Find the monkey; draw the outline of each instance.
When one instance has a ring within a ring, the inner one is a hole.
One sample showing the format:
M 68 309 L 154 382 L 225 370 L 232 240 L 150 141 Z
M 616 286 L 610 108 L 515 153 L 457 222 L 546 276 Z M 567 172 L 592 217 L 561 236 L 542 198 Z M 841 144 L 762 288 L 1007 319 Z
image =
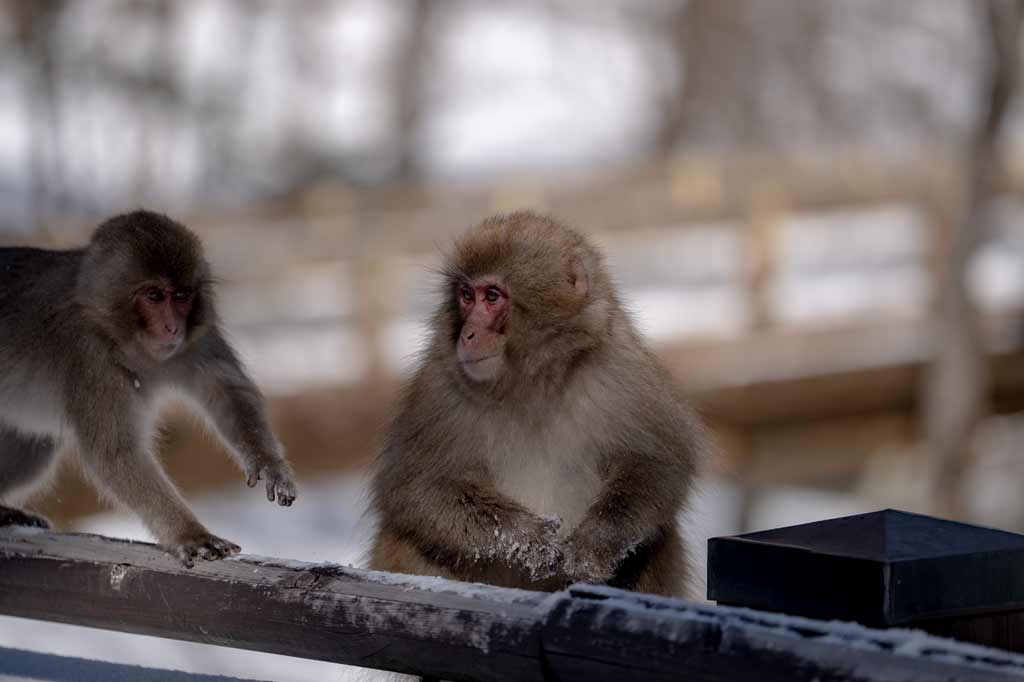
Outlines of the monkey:
M 110 218 L 97 227 L 85 248 L 60 251 L 21 247 L 0 248 L 0 503 L 13 504 L 46 480 L 64 447 L 75 451 L 87 477 L 101 493 L 137 514 L 160 545 L 190 569 L 198 559 L 216 560 L 241 551 L 238 545 L 212 534 L 200 523 L 153 455 L 152 432 L 161 397 L 173 391 L 190 400 L 226 444 L 252 487 L 265 478 L 267 500 L 289 507 L 296 497 L 294 474 L 268 424 L 263 397 L 220 330 L 214 299 L 213 279 L 198 236 L 162 213 L 139 210 Z M 16 524 L 50 528 L 46 517 L 11 506 L 0 506 L 0 525 Z
M 679 595 L 686 589 L 689 559 L 677 522 L 698 471 L 709 450 L 700 419 L 666 369 L 645 344 L 619 298 L 602 254 L 581 233 L 550 217 L 529 211 L 488 217 L 457 240 L 441 272 L 441 300 L 432 317 L 427 344 L 399 400 L 395 416 L 382 438 L 370 481 L 370 504 L 379 524 L 369 553 L 369 568 L 552 592 L 578 580 L 662 595 Z

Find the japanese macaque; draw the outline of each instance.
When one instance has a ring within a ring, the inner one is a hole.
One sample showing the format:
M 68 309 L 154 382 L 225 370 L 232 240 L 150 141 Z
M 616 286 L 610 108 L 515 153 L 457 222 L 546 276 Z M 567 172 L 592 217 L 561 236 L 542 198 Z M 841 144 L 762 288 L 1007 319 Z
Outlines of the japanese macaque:
M 153 456 L 152 431 L 161 395 L 170 389 L 191 399 L 217 431 L 244 471 L 250 488 L 264 478 L 268 500 L 291 506 L 296 494 L 292 471 L 268 425 L 261 394 L 218 329 L 210 270 L 198 238 L 185 227 L 162 215 L 143 210 L 112 218 L 99 226 L 85 249 L 62 251 L 21 248 L 0 248 L 0 502 L 13 504 L 45 479 L 63 445 L 77 451 L 85 472 L 101 491 L 139 515 L 158 542 L 190 568 L 196 558 L 215 560 L 240 551 L 238 546 L 209 532 L 196 518 Z M 44 517 L 11 506 L 0 506 L 0 524 L 50 525 Z
M 541 590 L 558 590 L 577 580 L 669 595 L 682 593 L 687 579 L 687 555 L 677 524 L 706 445 L 698 419 L 624 312 L 599 252 L 577 232 L 549 218 L 527 212 L 489 218 L 458 240 L 445 270 L 442 301 L 432 320 L 432 337 L 382 444 L 372 483 L 372 505 L 380 521 L 370 558 L 370 568 Z

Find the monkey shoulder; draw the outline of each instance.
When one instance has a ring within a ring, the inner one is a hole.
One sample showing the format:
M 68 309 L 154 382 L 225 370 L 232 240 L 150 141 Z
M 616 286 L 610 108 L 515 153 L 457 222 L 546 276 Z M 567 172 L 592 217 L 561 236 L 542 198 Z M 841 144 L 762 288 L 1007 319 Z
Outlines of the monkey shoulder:
M 0 373 L 10 376 L 19 375 L 32 378 L 33 384 L 40 385 L 50 381 L 50 374 L 61 374 L 69 361 L 79 353 L 82 345 L 80 315 L 74 296 L 80 253 L 75 251 L 53 251 L 20 248 L 0 248 L 0 336 L 9 342 L 0 346 Z
M 441 363 L 432 363 L 428 362 L 418 368 L 404 386 L 400 400 L 400 412 L 423 422 L 424 426 L 444 427 L 437 418 L 440 415 L 452 416 L 452 412 L 469 407 L 472 401 L 466 400 L 466 396 L 458 390 L 459 383 L 453 376 L 455 370 Z
M 576 410 L 588 410 L 592 413 L 579 416 L 580 422 L 599 426 L 588 429 L 599 441 L 597 447 L 612 454 L 632 449 L 638 455 L 664 456 L 690 458 L 696 449 L 702 449 L 704 438 L 700 420 L 681 387 L 668 370 L 652 352 L 641 343 L 622 350 L 618 354 L 602 358 L 591 371 L 584 373 L 581 382 L 567 397 L 577 405 Z
M 418 368 L 404 385 L 391 421 L 385 432 L 377 457 L 377 474 L 383 476 L 400 472 L 403 477 L 443 475 L 449 469 L 465 471 L 475 462 L 468 454 L 475 451 L 473 446 L 481 431 L 478 406 L 467 400 L 452 388 L 453 383 L 443 367 L 426 363 Z
M 52 293 L 54 288 L 70 290 L 74 287 L 83 252 L 79 250 L 67 251 L 56 251 L 25 247 L 0 247 L 0 296 L 31 296 L 35 291 L 41 295 Z
M 0 335 L 10 341 L 9 349 L 18 349 L 17 357 L 0 358 L 0 371 L 7 371 L 11 363 L 23 364 L 27 360 L 31 365 L 33 357 L 45 366 L 61 363 L 67 352 L 73 352 L 74 344 L 60 342 L 67 329 L 77 328 L 73 301 L 80 256 L 80 252 L 64 252 L 27 248 L 0 248 Z

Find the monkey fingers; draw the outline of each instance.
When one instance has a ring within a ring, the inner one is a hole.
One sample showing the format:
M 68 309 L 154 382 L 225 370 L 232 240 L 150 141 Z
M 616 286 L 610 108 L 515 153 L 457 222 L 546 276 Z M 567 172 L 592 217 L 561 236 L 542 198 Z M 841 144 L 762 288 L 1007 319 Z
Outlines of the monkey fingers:
M 249 471 L 246 482 L 249 487 L 255 487 L 258 481 L 266 479 L 266 492 L 268 501 L 274 502 L 276 500 L 280 506 L 291 506 L 297 495 L 290 468 L 284 463 L 263 466 Z
M 280 506 L 291 506 L 296 496 L 296 492 L 294 484 L 291 480 L 285 479 L 272 480 L 272 479 L 267 481 L 266 488 L 268 501 L 272 502 L 276 500 Z
M 613 577 L 620 562 L 628 553 L 614 549 L 616 543 L 599 540 L 596 533 L 579 532 L 579 527 L 565 542 L 563 547 L 565 571 L 572 580 L 596 583 L 605 583 Z
M 551 578 L 559 573 L 563 559 L 561 550 L 555 544 L 544 544 L 535 548 L 525 559 L 524 563 L 529 572 L 532 579 L 541 580 Z
M 536 517 L 531 514 L 520 521 L 520 525 L 509 532 L 498 532 L 497 537 L 499 552 L 504 554 L 507 558 L 527 569 L 532 579 L 540 580 L 552 577 L 558 573 L 562 562 L 562 551 L 556 542 L 557 533 L 561 525 L 561 519 Z
M 186 568 L 194 568 L 194 559 L 199 558 L 206 560 L 217 560 L 240 552 L 240 546 L 207 532 L 203 532 L 172 546 L 169 551 L 179 559 Z
M 45 517 L 32 513 L 9 507 L 0 506 L 0 527 L 5 526 L 23 526 L 39 528 L 46 530 L 51 528 L 51 524 Z

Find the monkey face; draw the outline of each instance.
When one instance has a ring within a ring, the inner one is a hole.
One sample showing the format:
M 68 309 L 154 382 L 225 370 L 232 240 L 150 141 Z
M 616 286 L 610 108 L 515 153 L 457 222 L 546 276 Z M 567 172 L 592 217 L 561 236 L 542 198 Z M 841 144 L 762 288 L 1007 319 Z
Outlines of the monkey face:
M 476 382 L 494 382 L 500 377 L 505 366 L 505 349 L 506 341 L 505 328 L 509 307 L 509 291 L 496 277 L 484 277 L 468 281 L 459 282 L 456 288 L 461 324 L 456 350 L 460 367 L 468 378 Z
M 145 352 L 154 360 L 161 362 L 171 358 L 183 345 L 186 337 L 189 315 L 193 305 L 195 294 L 193 289 L 186 287 L 173 287 L 165 278 L 155 281 L 145 283 L 136 289 L 133 299 L 134 307 L 140 323 L 137 335 L 137 340 Z
M 216 328 L 209 269 L 199 239 L 185 227 L 162 215 L 146 211 L 137 211 L 112 218 L 98 228 L 83 256 L 75 289 L 75 295 L 96 327 L 125 354 L 125 362 L 160 363 L 180 354 L 206 331 Z
M 599 254 L 585 243 L 581 235 L 559 224 L 526 211 L 486 220 L 458 240 L 444 270 L 448 289 L 444 302 L 438 312 L 438 338 L 453 345 L 444 349 L 462 377 L 494 396 L 512 393 L 522 388 L 562 381 L 581 358 L 581 354 L 602 342 L 608 319 L 605 295 L 607 277 L 601 269 Z

